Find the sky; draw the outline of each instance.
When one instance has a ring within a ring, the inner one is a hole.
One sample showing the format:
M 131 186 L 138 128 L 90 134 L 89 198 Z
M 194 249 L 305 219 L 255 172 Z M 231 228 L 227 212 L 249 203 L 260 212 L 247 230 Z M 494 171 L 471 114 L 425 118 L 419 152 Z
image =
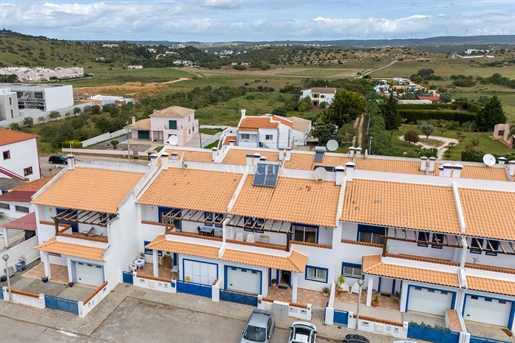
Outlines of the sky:
M 117 1 L 79 0 L 75 1 L 58 0 L 40 1 L 12 0 L 0 0 L 0 23 L 2 28 L 25 34 L 68 40 L 143 40 L 180 42 L 195 41 L 208 42 L 293 40 L 298 41 L 352 39 L 372 39 L 421 38 L 441 36 L 506 35 L 515 35 L 515 0 L 414 0 L 408 1 L 398 0 L 249 0 Z

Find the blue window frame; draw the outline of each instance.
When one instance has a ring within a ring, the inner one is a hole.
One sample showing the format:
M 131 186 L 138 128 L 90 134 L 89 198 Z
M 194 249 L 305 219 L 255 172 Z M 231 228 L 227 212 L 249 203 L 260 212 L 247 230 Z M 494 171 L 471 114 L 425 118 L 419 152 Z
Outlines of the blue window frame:
M 418 232 L 417 241 L 418 241 L 417 245 L 421 247 L 428 247 L 427 241 L 428 242 L 429 242 L 430 236 L 430 232 L 420 231 Z
M 485 253 L 486 255 L 493 256 L 497 256 L 497 252 L 499 248 L 500 242 L 496 240 L 488 240 L 487 243 L 486 247 L 487 249 Z M 493 251 L 490 250 L 494 249 L 493 250 Z
M 327 268 L 323 268 L 312 266 L 306 266 L 305 275 L 305 279 L 311 281 L 327 283 L 328 277 L 328 270 Z
M 265 221 L 265 220 L 261 218 L 245 217 L 244 218 L 244 231 L 251 232 L 260 233 L 264 233 L 264 231 L 263 230 L 251 229 L 253 226 L 258 228 L 263 226 Z
M 317 226 L 303 224 L 297 223 L 292 223 L 291 227 L 291 231 L 293 236 L 292 239 L 296 241 L 308 242 L 313 243 L 318 243 L 318 235 L 319 227 Z
M 362 265 L 358 264 L 350 263 L 346 262 L 342 262 L 342 266 L 341 273 L 342 274 L 347 277 L 356 278 L 362 278 Z
M 387 228 L 383 227 L 360 224 L 358 226 L 357 241 L 362 242 L 372 243 L 379 244 L 383 244 L 384 240 L 382 236 L 387 235 Z
M 433 233 L 431 242 L 434 243 L 440 243 L 440 244 L 444 242 L 444 234 L 437 234 Z M 437 245 L 433 245 L 430 247 L 437 249 L 442 249 L 442 246 Z
M 213 223 L 205 222 L 204 223 L 205 226 L 211 226 L 215 225 L 215 227 L 223 228 L 221 227 L 223 227 L 222 223 L 225 218 L 225 215 L 218 213 L 209 212 L 205 212 L 204 215 L 204 219 L 207 221 L 214 221 Z
M 477 254 L 481 254 L 484 241 L 484 239 L 481 239 L 473 237 L 471 238 L 470 253 Z
M 146 246 L 152 242 L 150 241 L 144 241 L 144 253 L 147 255 L 153 255 L 153 249 L 147 249 Z M 158 256 L 161 257 L 162 257 L 163 253 L 162 251 L 158 251 Z
M 177 208 L 162 207 L 160 205 L 158 208 L 158 220 L 161 224 L 163 221 L 164 214 L 165 215 L 171 211 L 172 211 L 172 214 L 179 214 L 181 211 L 181 209 Z M 175 220 L 175 219 L 170 223 L 175 225 L 176 229 L 181 230 L 181 220 Z

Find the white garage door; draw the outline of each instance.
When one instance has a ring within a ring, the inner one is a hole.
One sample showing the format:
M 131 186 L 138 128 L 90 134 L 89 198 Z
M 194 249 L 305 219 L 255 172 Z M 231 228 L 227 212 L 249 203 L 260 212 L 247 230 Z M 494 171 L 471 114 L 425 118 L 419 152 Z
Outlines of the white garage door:
M 191 282 L 209 285 L 212 285 L 217 278 L 217 264 L 194 261 L 184 259 L 184 279 Z
M 240 291 L 246 293 L 251 293 L 260 294 L 261 272 L 253 270 L 233 267 L 227 267 L 227 289 L 232 290 Z
M 502 326 L 507 326 L 513 304 L 512 302 L 482 297 L 467 295 L 463 317 L 465 320 L 469 320 Z
M 453 293 L 449 292 L 411 286 L 409 289 L 408 310 L 416 311 L 444 316 L 446 310 L 451 308 L 453 297 Z
M 84 262 L 74 262 L 75 264 L 76 282 L 96 286 L 100 286 L 104 281 L 103 269 L 101 265 L 92 264 Z

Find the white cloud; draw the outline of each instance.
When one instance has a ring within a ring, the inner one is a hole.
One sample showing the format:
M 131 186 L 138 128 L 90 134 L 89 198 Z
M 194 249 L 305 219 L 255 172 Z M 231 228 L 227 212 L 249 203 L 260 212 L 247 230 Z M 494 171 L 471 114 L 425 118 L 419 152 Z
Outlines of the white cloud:
M 225 9 L 237 8 L 241 7 L 244 1 L 242 0 L 203 0 L 202 2 L 203 6 L 210 7 L 220 8 Z

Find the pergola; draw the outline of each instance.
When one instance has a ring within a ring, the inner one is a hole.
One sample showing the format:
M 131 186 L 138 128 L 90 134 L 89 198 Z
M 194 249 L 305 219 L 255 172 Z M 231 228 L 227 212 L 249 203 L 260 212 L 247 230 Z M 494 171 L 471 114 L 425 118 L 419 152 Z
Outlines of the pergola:
M 64 211 L 51 218 L 54 219 L 56 234 L 58 231 L 58 227 L 59 221 L 63 221 L 82 224 L 95 225 L 106 227 L 113 219 L 117 218 L 117 214 L 108 213 L 96 211 L 82 210 L 72 209 L 68 209 Z

